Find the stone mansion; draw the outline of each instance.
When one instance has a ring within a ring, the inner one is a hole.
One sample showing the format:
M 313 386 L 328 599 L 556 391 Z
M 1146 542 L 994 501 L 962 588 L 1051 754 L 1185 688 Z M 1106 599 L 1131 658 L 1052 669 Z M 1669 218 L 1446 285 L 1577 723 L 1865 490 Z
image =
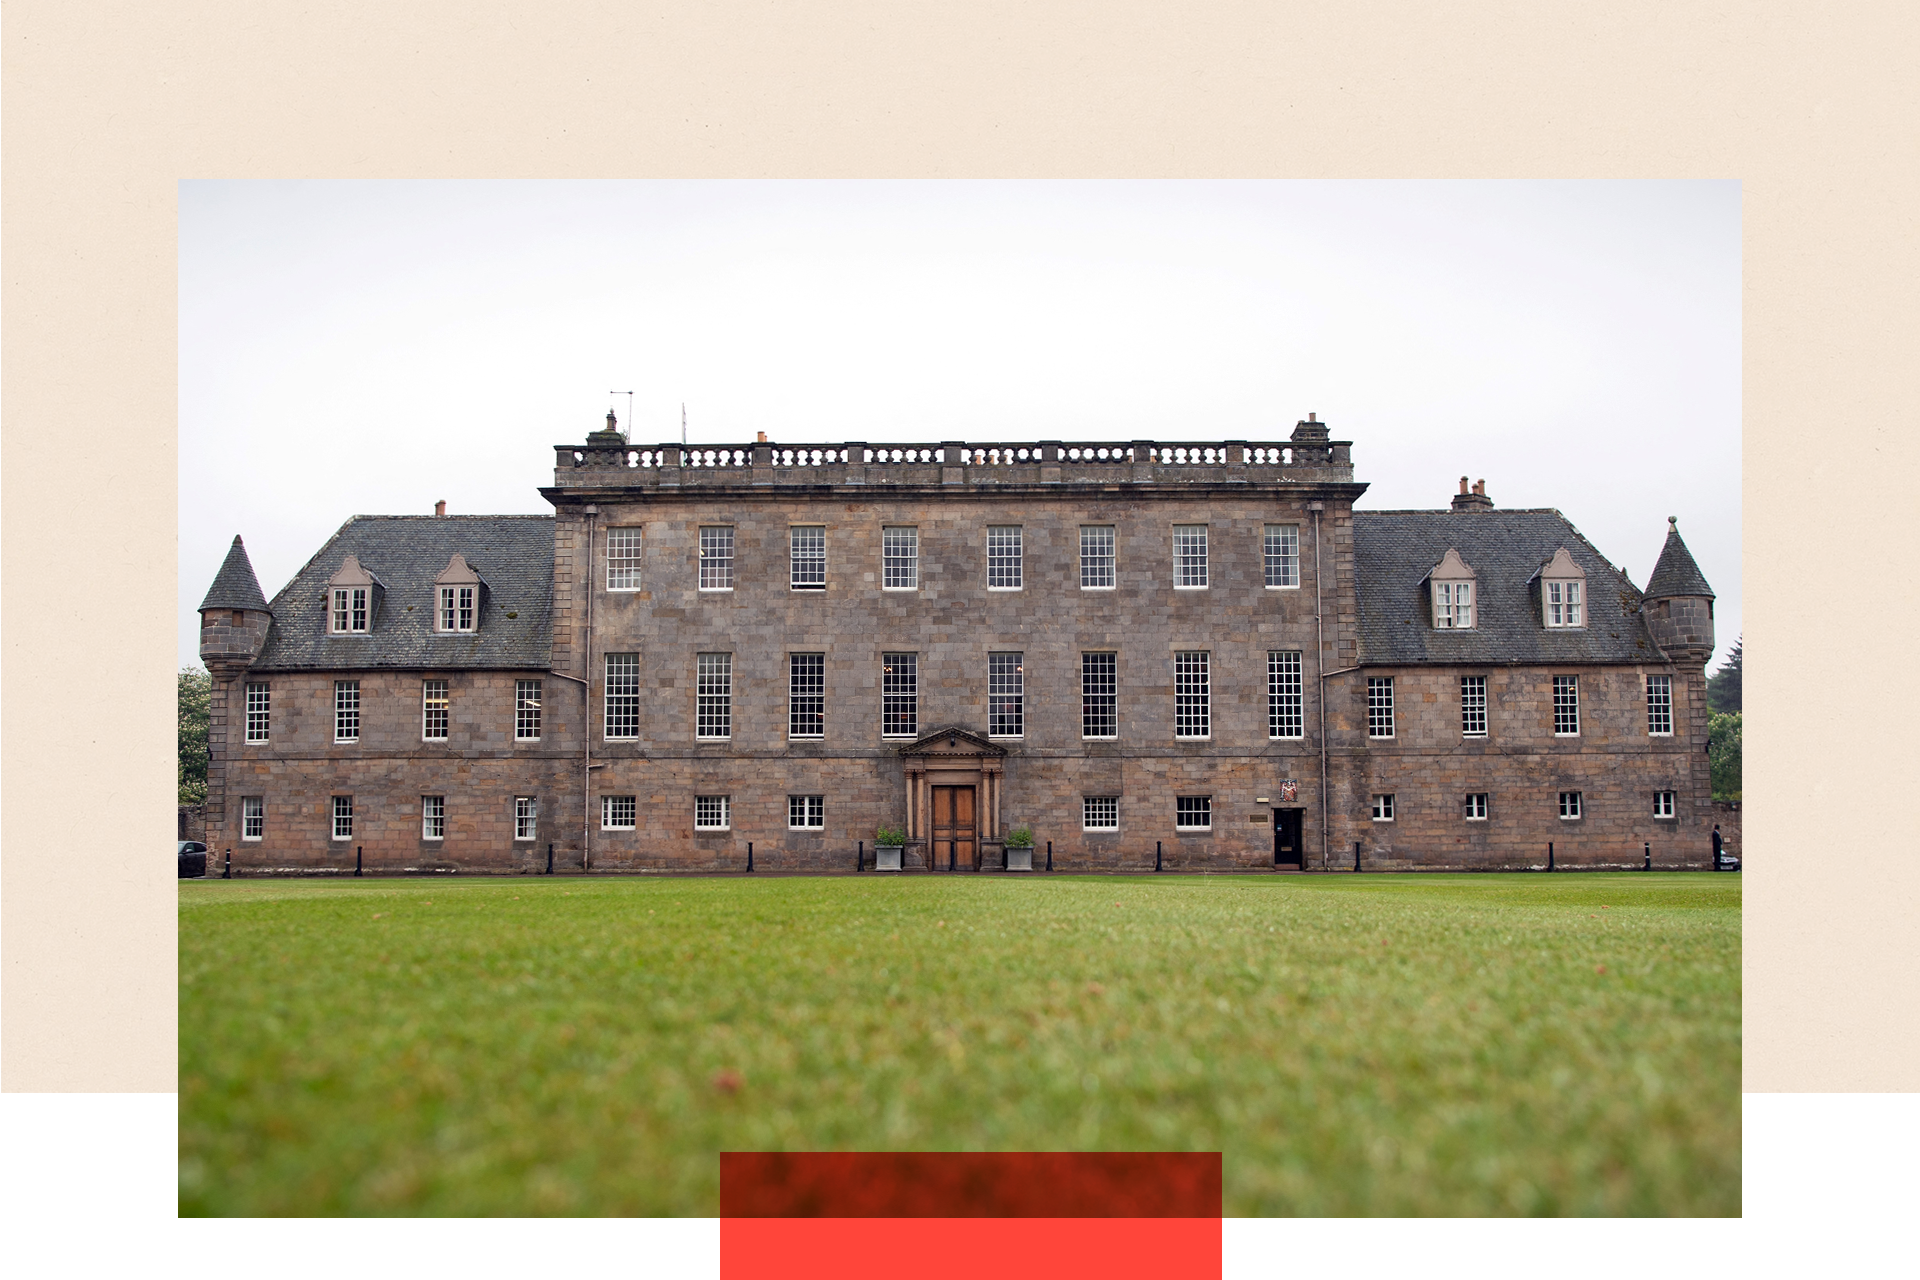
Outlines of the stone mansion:
M 453 870 L 598 871 L 745 870 L 750 841 L 760 870 L 850 870 L 882 826 L 904 830 L 908 871 L 1000 872 L 1007 832 L 1026 826 L 1057 869 L 1214 870 L 1499 869 L 1562 867 L 1709 865 L 1705 666 L 1713 648 L 1713 594 L 1672 524 L 1650 581 L 1638 589 L 1556 510 L 1498 510 L 1478 483 L 1438 510 L 1360 511 L 1349 446 L 1310 415 L 1284 442 L 881 445 L 632 446 L 609 414 L 605 428 L 556 449 L 550 516 L 353 516 L 269 602 L 238 538 L 201 607 L 201 654 L 214 679 L 207 838 L 238 873 Z

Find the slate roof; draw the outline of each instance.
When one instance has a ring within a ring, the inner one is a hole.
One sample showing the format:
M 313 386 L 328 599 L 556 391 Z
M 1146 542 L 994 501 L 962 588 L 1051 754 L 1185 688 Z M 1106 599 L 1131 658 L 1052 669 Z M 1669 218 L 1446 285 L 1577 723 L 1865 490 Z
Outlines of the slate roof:
M 1661 554 L 1644 593 L 1646 597 L 1694 596 L 1712 598 L 1714 594 L 1677 531 L 1677 525 L 1670 520 L 1669 532 Z
M 273 621 L 254 671 L 496 668 L 546 671 L 550 656 L 553 517 L 506 514 L 502 516 L 356 516 L 349 519 L 272 602 Z M 330 636 L 326 631 L 327 581 L 350 553 L 386 588 L 368 636 Z M 489 586 L 486 603 L 474 633 L 448 634 L 433 631 L 434 579 L 458 551 Z
M 1488 665 L 1617 664 L 1664 661 L 1639 615 L 1641 593 L 1557 511 L 1512 509 L 1485 511 L 1354 511 L 1353 524 L 1361 665 L 1464 664 Z M 1587 576 L 1587 626 L 1578 629 L 1548 630 L 1543 624 L 1534 575 L 1562 545 Z M 1448 631 L 1434 629 L 1425 577 L 1453 546 L 1477 576 L 1476 628 Z
M 222 609 L 267 610 L 268 606 L 240 536 L 236 535 L 223 564 L 201 605 L 200 610 Z

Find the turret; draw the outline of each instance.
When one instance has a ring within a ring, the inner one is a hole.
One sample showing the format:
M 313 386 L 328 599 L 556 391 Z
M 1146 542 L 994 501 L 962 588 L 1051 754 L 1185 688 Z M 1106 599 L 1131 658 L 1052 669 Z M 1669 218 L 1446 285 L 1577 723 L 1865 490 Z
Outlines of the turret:
M 241 539 L 236 534 L 227 557 L 200 607 L 201 618 L 200 657 L 217 681 L 232 680 L 252 663 L 263 647 L 272 617 Z
M 1677 531 L 1677 520 L 1671 516 L 1665 545 L 1644 592 L 1645 619 L 1654 642 L 1677 664 L 1704 666 L 1714 650 L 1713 593 Z

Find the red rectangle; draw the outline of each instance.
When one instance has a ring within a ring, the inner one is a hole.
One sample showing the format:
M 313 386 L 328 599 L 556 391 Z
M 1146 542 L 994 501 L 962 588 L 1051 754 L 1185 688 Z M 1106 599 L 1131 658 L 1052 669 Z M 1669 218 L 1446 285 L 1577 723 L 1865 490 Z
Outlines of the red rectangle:
M 1222 1265 L 1222 1223 L 1217 1215 L 1210 1217 L 809 1218 L 729 1217 L 721 1221 L 721 1280 L 960 1280 L 1063 1280 L 1084 1275 L 1117 1280 L 1220 1280 Z
M 723 1218 L 775 1217 L 784 1218 L 1217 1218 L 1222 1214 L 1221 1154 L 1184 1152 L 722 1152 L 720 1210 Z

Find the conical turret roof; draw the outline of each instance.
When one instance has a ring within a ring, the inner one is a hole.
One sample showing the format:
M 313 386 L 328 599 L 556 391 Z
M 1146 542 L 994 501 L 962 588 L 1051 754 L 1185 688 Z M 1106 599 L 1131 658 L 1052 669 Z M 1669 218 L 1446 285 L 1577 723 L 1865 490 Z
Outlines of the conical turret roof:
M 1644 593 L 1646 598 L 1667 598 L 1687 596 L 1713 598 L 1714 594 L 1677 531 L 1677 519 L 1669 517 L 1669 530 L 1664 547 Z
M 212 609 L 234 609 L 270 611 L 240 536 L 236 535 L 226 558 L 200 608 L 203 612 Z

